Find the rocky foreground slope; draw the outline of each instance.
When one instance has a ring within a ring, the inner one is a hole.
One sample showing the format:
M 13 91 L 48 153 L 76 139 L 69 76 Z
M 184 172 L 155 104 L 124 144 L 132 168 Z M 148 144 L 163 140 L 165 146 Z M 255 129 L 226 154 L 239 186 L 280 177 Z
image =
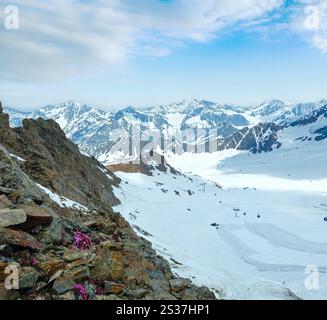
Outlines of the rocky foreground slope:
M 123 218 L 112 210 L 112 206 L 118 203 L 113 191 L 113 187 L 119 187 L 120 180 L 97 161 L 81 154 L 77 146 L 67 139 L 57 123 L 52 120 L 24 120 L 22 127 L 10 129 L 8 115 L 4 113 L 0 103 L 0 299 L 93 299 L 104 300 L 127 299 L 214 299 L 214 294 L 204 287 L 199 288 L 191 284 L 190 280 L 178 278 L 172 273 L 168 263 L 153 250 L 150 243 L 137 235 Z M 4 285 L 7 275 L 8 266 L 16 267 L 19 273 L 19 287 L 7 290 Z

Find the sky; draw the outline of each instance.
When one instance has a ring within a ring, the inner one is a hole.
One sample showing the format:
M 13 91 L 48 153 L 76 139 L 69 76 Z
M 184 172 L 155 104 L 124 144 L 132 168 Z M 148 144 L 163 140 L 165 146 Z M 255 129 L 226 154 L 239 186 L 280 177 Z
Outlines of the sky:
M 111 110 L 129 106 L 144 107 L 194 99 L 204 99 L 222 103 L 233 103 L 241 105 L 258 104 L 269 99 L 281 99 L 289 102 L 312 101 L 327 98 L 327 0 L 134 0 L 0 0 L 0 98 L 5 105 L 28 110 L 69 100 L 74 100 L 104 109 Z

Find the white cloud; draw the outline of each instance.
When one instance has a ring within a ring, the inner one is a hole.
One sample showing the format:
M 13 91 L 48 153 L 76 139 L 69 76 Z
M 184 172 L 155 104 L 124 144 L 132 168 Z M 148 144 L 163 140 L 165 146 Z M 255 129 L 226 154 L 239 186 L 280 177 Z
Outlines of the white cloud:
M 209 41 L 219 35 L 220 31 L 240 22 L 251 21 L 262 18 L 269 12 L 282 4 L 284 0 L 174 0 L 170 1 L 148 0 L 144 1 L 126 0 L 49 0 L 45 1 L 33 0 L 10 0 L 10 5 L 17 5 L 20 11 L 20 29 L 16 31 L 10 31 L 0 28 L 1 47 L 0 64 L 0 74 L 2 81 L 7 80 L 24 81 L 29 80 L 49 81 L 68 76 L 88 70 L 97 70 L 107 66 L 125 61 L 129 57 L 141 54 L 147 54 L 161 56 L 169 54 L 173 49 L 187 41 L 195 41 L 200 42 Z M 7 0 L 0 0 L 0 20 L 4 19 L 3 7 L 7 4 Z
M 327 54 L 327 0 L 299 0 L 294 10 L 293 20 L 292 25 L 292 29 L 298 33 L 314 46 L 322 52 Z

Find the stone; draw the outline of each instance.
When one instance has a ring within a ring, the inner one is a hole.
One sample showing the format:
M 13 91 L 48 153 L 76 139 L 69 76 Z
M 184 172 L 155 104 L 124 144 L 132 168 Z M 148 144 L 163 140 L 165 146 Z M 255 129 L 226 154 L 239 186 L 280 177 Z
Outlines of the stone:
M 49 279 L 48 283 L 50 283 L 58 278 L 63 274 L 64 270 L 59 270 Z
M 99 295 L 97 296 L 97 300 L 120 300 L 122 299 L 118 297 L 115 295 L 112 294 L 108 295 Z
M 111 255 L 110 270 L 110 277 L 115 280 L 116 279 L 122 279 L 123 274 L 123 265 L 122 256 L 121 252 L 117 251 L 113 251 Z
M 139 288 L 131 291 L 131 295 L 136 299 L 141 299 L 146 296 L 146 295 L 152 293 L 149 290 L 141 288 Z
M 156 295 L 156 300 L 178 300 L 175 296 L 169 293 L 165 292 L 161 292 Z
M 50 276 L 59 271 L 63 269 L 65 265 L 63 261 L 58 259 L 52 259 L 54 260 L 50 260 L 43 262 L 41 262 L 37 264 L 38 269 L 39 269 L 46 273 L 46 275 Z
M 31 230 L 37 227 L 42 226 L 46 226 L 51 224 L 53 220 L 53 218 L 50 214 L 48 209 L 43 208 L 36 205 L 31 205 L 23 207 L 26 214 L 27 218 L 25 223 L 19 227 L 25 230 Z
M 195 300 L 197 298 L 196 294 L 193 289 L 188 288 L 183 291 L 182 290 L 181 299 L 184 300 Z
M 83 221 L 84 226 L 88 228 L 92 228 L 97 226 L 97 221 L 95 220 L 88 220 L 84 222 Z
M 53 289 L 57 294 L 61 294 L 65 293 L 70 290 L 72 290 L 75 284 L 75 282 L 71 279 L 64 277 L 58 277 L 53 284 Z
M 79 282 L 88 279 L 90 276 L 90 272 L 89 267 L 85 266 L 81 266 L 64 272 L 64 277 L 70 278 L 77 282 Z
M 12 202 L 15 204 L 18 204 L 16 203 L 20 202 L 21 198 L 22 198 L 23 194 L 21 190 L 16 190 L 12 193 L 11 193 L 10 197 Z
M 139 287 L 151 286 L 151 280 L 149 276 L 148 268 L 152 268 L 152 266 L 140 253 L 142 249 L 137 246 L 133 246 L 135 247 L 130 247 L 123 252 L 124 262 L 125 266 L 124 271 L 124 276 L 125 282 L 129 284 L 130 289 L 136 289 Z
M 22 265 L 30 265 L 32 261 L 31 256 L 31 252 L 28 250 L 20 250 L 16 252 L 15 252 L 13 256 L 12 256 L 14 260 L 21 264 Z
M 117 227 L 116 223 L 110 222 L 106 222 L 108 223 L 104 223 L 102 228 L 102 232 L 105 234 L 110 235 L 114 234 L 114 233 L 117 228 Z
M 85 266 L 81 266 L 64 272 L 63 274 L 56 279 L 53 285 L 53 288 L 57 294 L 62 294 L 72 289 L 75 284 L 81 282 L 82 282 L 90 277 L 90 275 L 89 268 Z
M 164 273 L 160 270 L 153 270 L 155 271 L 150 271 L 149 274 L 150 279 L 163 280 L 165 279 L 165 277 Z
M 157 280 L 153 279 L 151 282 L 151 286 L 150 286 L 152 293 L 153 291 L 155 295 L 160 295 L 158 294 L 166 293 L 170 295 L 170 286 L 168 281 Z
M 118 242 L 116 242 L 109 240 L 102 242 L 101 245 L 102 248 L 106 248 L 110 249 L 117 250 L 121 249 L 121 244 Z
M 18 209 L 0 209 L 0 227 L 4 227 L 13 226 L 21 224 L 25 222 L 27 218 L 27 216 L 24 210 Z
M 63 259 L 68 262 L 72 262 L 77 260 L 86 259 L 90 258 L 91 254 L 91 252 L 87 250 L 84 250 L 72 249 L 67 248 L 64 250 Z
M 196 288 L 196 293 L 199 300 L 215 300 L 216 298 L 215 294 L 206 287 L 205 286 L 201 286 L 203 287 Z
M 65 269 L 66 270 L 74 269 L 74 268 L 86 265 L 90 265 L 91 260 L 92 262 L 92 257 L 88 259 L 84 259 L 76 260 L 68 264 L 66 264 Z
M 75 297 L 74 293 L 71 291 L 69 291 L 63 294 L 57 295 L 54 296 L 54 300 L 68 300 L 68 301 L 72 300 L 76 300 Z
M 15 290 L 8 290 L 5 288 L 3 283 L 0 283 L 0 301 L 7 300 L 18 300 L 20 296 L 19 292 Z
M 36 291 L 40 291 L 41 290 L 47 286 L 47 283 L 43 282 L 38 282 L 35 287 L 35 288 Z
M 19 230 L 15 230 L 8 228 L 4 228 L 0 227 L 0 244 L 9 244 L 19 246 L 25 248 L 29 248 L 35 250 L 40 250 L 44 249 L 45 246 L 33 237 L 27 233 L 23 231 Z
M 124 270 L 122 255 L 120 251 L 113 251 L 106 247 L 102 248 L 102 247 L 97 250 L 95 259 L 93 261 L 94 267 L 91 272 L 92 278 L 99 278 L 105 280 L 109 279 L 115 281 L 120 281 L 123 277 L 123 268 Z
M 19 271 L 19 287 L 20 289 L 25 288 L 32 288 L 36 283 L 40 276 L 40 275 L 34 268 L 30 267 L 22 267 Z
M 0 195 L 0 209 L 5 209 L 10 207 L 14 205 L 13 204 L 5 195 Z
M 179 300 L 181 300 L 184 294 L 184 291 L 186 290 L 181 290 L 183 291 L 174 292 L 176 291 L 171 291 L 171 294 L 177 298 Z M 196 296 L 193 297 L 196 298 Z
M 5 113 L 3 113 L 3 109 L 1 101 L 0 102 L 0 129 L 8 129 L 10 128 L 9 123 L 9 115 Z
M 126 289 L 126 285 L 123 284 L 110 281 L 105 281 L 105 293 L 108 294 L 114 294 L 116 295 L 121 293 Z
M 12 194 L 15 190 L 10 188 L 6 188 L 2 186 L 0 186 L 0 192 L 4 194 L 8 195 Z
M 1 282 L 4 281 L 7 276 L 5 273 L 5 270 L 8 265 L 9 264 L 5 262 L 1 262 L 0 260 L 0 285 L 1 287 Z
M 191 282 L 189 279 L 179 278 L 177 279 L 173 279 L 169 281 L 170 286 L 172 291 L 177 292 L 181 291 L 187 288 Z

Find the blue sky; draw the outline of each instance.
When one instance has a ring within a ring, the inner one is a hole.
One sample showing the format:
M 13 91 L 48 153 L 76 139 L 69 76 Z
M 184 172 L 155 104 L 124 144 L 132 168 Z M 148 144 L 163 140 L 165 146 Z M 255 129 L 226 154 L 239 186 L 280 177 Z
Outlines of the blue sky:
M 327 98 L 327 30 L 326 26 L 327 6 L 326 0 L 309 1 L 253 0 L 236 1 L 232 0 L 179 0 L 163 1 L 98 0 L 86 1 L 50 0 L 45 4 L 32 0 L 11 0 L 11 4 L 18 5 L 20 22 L 19 30 L 8 30 L 0 27 L 0 36 L 4 47 L 0 56 L 0 86 L 1 98 L 5 104 L 23 109 L 30 109 L 50 103 L 57 103 L 67 100 L 75 100 L 108 109 L 115 109 L 129 105 L 144 107 L 195 98 L 243 105 L 256 104 L 269 99 L 277 98 L 292 102 L 316 100 Z M 6 19 L 3 10 L 7 1 L 0 0 L 0 19 Z

